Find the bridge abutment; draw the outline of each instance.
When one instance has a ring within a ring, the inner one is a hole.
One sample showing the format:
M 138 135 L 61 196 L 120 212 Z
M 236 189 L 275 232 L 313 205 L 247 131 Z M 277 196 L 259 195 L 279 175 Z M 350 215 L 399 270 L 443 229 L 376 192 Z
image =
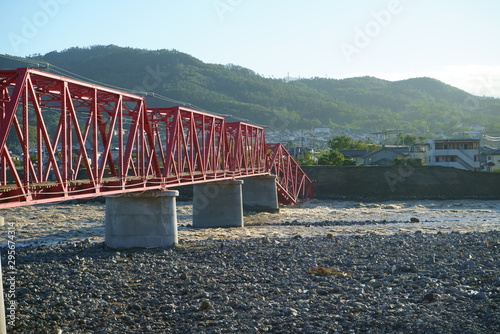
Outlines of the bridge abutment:
M 193 227 L 199 228 L 214 227 L 244 227 L 243 219 L 242 180 L 230 180 L 228 181 L 213 182 L 201 184 L 197 184 L 193 186 Z
M 179 191 L 171 190 L 165 191 L 147 191 L 139 194 L 133 193 L 129 193 L 117 196 L 112 196 L 106 197 L 105 240 L 105 246 L 116 249 L 161 247 L 173 245 L 178 242 L 177 228 L 176 197 Z
M 265 175 L 263 176 L 257 176 L 246 178 L 242 189 L 243 197 L 243 206 L 245 210 L 250 211 L 264 212 L 275 213 L 279 213 L 279 205 L 277 192 L 276 179 L 276 175 Z

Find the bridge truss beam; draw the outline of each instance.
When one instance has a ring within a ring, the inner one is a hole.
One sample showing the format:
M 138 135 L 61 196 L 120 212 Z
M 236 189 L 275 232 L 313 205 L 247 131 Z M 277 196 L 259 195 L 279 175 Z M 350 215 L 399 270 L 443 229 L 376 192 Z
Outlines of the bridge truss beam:
M 157 189 L 163 189 L 183 185 L 276 173 L 279 193 L 283 202 L 296 203 L 300 198 L 307 199 L 313 195 L 310 181 L 283 147 L 275 144 L 266 146 L 264 128 L 241 122 L 229 123 L 222 117 L 180 107 L 148 109 L 143 97 L 32 69 L 22 68 L 16 70 L 0 71 L 0 208 Z

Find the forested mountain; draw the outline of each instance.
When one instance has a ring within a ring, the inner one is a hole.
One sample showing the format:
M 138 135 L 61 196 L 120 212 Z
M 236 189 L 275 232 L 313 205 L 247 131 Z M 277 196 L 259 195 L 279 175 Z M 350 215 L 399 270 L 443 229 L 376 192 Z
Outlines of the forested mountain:
M 333 129 L 371 132 L 397 129 L 410 133 L 446 133 L 470 131 L 477 126 L 483 126 L 488 132 L 500 132 L 500 99 L 475 96 L 431 78 L 418 78 L 392 82 L 371 77 L 362 77 L 338 80 L 318 78 L 289 81 L 282 79 L 266 78 L 249 69 L 234 65 L 207 64 L 187 54 L 174 50 L 158 50 L 154 51 L 120 47 L 112 45 L 75 48 L 26 58 L 31 64 L 0 57 L 0 69 L 8 69 L 30 66 L 35 62 L 49 64 L 48 71 L 68 76 L 81 75 L 77 79 L 134 90 L 139 94 L 151 92 L 176 101 L 147 97 L 148 106 L 171 106 L 185 102 L 195 107 L 219 114 L 229 114 L 256 124 L 289 129 L 310 129 L 318 127 L 329 127 Z M 61 68 L 73 73 L 63 72 Z

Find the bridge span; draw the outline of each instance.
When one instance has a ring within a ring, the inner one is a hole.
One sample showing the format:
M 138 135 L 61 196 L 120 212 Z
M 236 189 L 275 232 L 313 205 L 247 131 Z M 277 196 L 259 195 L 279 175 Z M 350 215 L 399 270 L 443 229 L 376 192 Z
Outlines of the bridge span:
M 242 122 L 227 122 L 223 117 L 182 107 L 148 108 L 143 97 L 30 68 L 0 71 L 0 208 L 47 203 L 101 196 L 107 196 L 106 238 L 118 230 L 129 236 L 150 229 L 141 245 L 156 246 L 149 237 L 164 233 L 156 222 L 147 228 L 150 221 L 167 221 L 176 228 L 174 187 L 194 184 L 194 224 L 201 226 L 242 226 L 232 213 L 225 219 L 230 207 L 239 214 L 246 198 L 251 208 L 274 211 L 278 209 L 278 202 L 290 204 L 301 202 L 313 196 L 312 182 L 282 144 L 266 144 L 264 128 Z M 137 246 L 135 242 L 129 243 L 120 241 L 114 246 Z M 175 236 L 166 243 L 176 242 Z M 135 216 L 130 223 L 130 215 Z

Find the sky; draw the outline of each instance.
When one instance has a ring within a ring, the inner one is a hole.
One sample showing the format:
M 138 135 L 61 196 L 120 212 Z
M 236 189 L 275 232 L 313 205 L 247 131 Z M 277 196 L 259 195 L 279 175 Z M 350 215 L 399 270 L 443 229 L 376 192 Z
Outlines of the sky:
M 392 81 L 425 76 L 432 77 L 476 95 L 500 97 L 500 0 L 247 0 L 119 0 L 34 0 L 4 1 L 0 5 L 2 14 L 0 44 L 0 54 L 23 56 L 59 51 L 72 47 L 83 47 L 114 44 L 120 46 L 154 50 L 173 49 L 189 54 L 207 63 L 232 64 L 246 67 L 265 77 L 280 78 L 309 78 L 313 77 L 344 78 L 363 76 L 371 76 Z

